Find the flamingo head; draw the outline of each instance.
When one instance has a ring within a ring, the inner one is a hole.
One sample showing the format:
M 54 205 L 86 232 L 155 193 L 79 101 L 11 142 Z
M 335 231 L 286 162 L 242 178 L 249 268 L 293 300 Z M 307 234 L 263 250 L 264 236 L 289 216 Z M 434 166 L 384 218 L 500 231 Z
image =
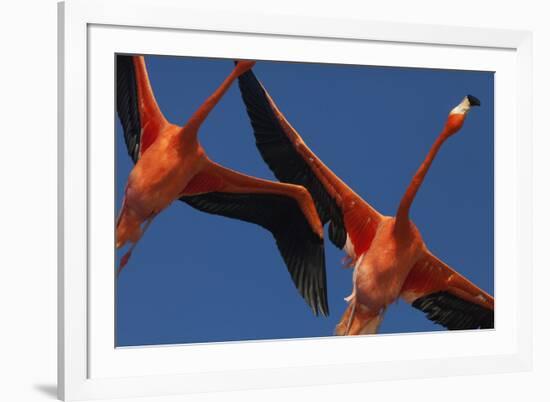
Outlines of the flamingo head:
M 472 95 L 466 95 L 463 99 L 457 106 L 453 108 L 449 114 L 445 127 L 444 133 L 445 133 L 447 137 L 457 132 L 462 126 L 464 122 L 465 118 L 467 114 L 473 106 L 480 106 L 481 104 L 478 98 Z

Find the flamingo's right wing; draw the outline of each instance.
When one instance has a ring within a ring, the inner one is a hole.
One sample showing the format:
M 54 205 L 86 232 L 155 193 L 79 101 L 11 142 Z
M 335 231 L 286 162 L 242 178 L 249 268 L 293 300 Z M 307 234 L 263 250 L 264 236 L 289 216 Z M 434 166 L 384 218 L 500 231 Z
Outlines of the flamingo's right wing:
M 411 270 L 401 290 L 401 296 L 414 307 L 424 312 L 429 319 L 449 329 L 461 329 L 494 328 L 494 298 L 475 285 L 428 251 L 426 250 Z
M 118 113 L 124 132 L 124 136 L 129 155 L 135 163 L 144 152 L 155 140 L 160 130 L 167 122 L 156 101 L 152 90 L 143 56 L 116 55 L 117 87 L 116 100 Z
M 322 228 L 312 199 L 309 193 L 299 186 L 268 181 L 245 175 L 224 167 L 213 162 L 209 161 L 186 187 L 180 199 L 200 211 L 256 224 L 270 231 L 275 239 L 279 250 L 294 283 L 299 292 L 310 306 L 315 314 L 322 313 L 325 317 L 329 313 L 325 267 L 324 243 L 322 237 Z
M 318 212 L 323 224 L 330 221 L 329 236 L 332 242 L 339 248 L 343 248 L 348 238 L 353 246 L 352 254 L 359 255 L 368 250 L 381 218 L 380 214 L 351 189 L 318 158 L 307 146 L 298 133 L 286 119 L 266 90 L 251 70 L 239 76 L 239 87 L 253 128 L 257 146 L 264 160 L 280 181 L 302 185 L 307 188 L 314 198 Z

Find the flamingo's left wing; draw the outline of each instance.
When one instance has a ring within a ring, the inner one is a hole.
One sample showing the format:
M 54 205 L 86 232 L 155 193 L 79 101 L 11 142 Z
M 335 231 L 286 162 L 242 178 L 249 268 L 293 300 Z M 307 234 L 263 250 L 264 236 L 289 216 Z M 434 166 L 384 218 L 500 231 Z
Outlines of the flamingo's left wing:
M 143 56 L 116 55 L 117 85 L 116 97 L 117 110 L 124 132 L 124 136 L 128 152 L 134 163 L 156 139 L 161 127 L 168 124 L 157 103 L 151 86 Z
M 326 316 L 329 312 L 328 308 L 324 245 L 319 233 L 322 229 L 312 200 L 307 191 L 297 186 L 267 181 L 242 174 L 223 167 L 210 161 L 207 166 L 187 185 L 180 200 L 203 212 L 232 218 L 259 225 L 270 231 L 275 239 L 280 252 L 293 281 L 299 292 L 312 309 L 315 315 L 319 313 Z M 315 231 L 310 221 L 317 220 L 317 227 Z
M 318 212 L 323 224 L 329 222 L 329 238 L 338 248 L 344 248 L 348 239 L 353 247 L 352 254 L 359 255 L 367 251 L 370 245 L 382 216 L 323 163 L 306 144 L 279 109 L 265 88 L 251 70 L 239 76 L 239 86 L 253 129 L 257 147 L 264 160 L 280 181 L 302 185 L 308 189 L 314 199 Z
M 402 288 L 401 296 L 414 307 L 424 312 L 429 319 L 451 330 L 462 329 L 494 328 L 494 298 L 465 278 L 429 252 L 425 251 L 419 260 L 411 270 Z

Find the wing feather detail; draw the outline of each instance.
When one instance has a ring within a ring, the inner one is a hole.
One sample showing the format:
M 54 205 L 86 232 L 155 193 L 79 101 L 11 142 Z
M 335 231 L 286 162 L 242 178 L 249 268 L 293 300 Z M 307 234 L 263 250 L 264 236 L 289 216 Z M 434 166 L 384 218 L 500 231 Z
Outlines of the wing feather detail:
M 412 269 L 403 286 L 401 296 L 414 307 L 424 312 L 429 319 L 452 330 L 463 329 L 494 328 L 494 298 L 461 275 L 430 253 L 426 251 Z
M 168 124 L 155 99 L 149 80 L 143 56 L 116 55 L 116 98 L 117 112 L 123 128 L 127 151 L 135 164 L 141 155 L 156 139 L 163 126 Z
M 290 124 L 251 70 L 239 77 L 239 86 L 253 129 L 257 147 L 261 155 L 279 181 L 302 185 L 308 189 L 314 199 L 322 224 L 329 222 L 329 238 L 338 248 L 343 248 L 349 235 L 356 250 L 368 251 L 372 237 L 381 218 L 380 214 L 350 188 L 319 159 L 308 147 L 295 129 Z
M 316 314 L 329 315 L 326 278 L 324 241 L 315 233 L 296 200 L 283 194 L 270 193 L 263 188 L 265 181 L 230 171 L 231 179 L 237 174 L 248 185 L 235 187 L 234 182 L 229 185 L 224 177 L 216 175 L 216 171 L 222 173 L 229 170 L 216 165 L 216 170 L 209 169 L 197 175 L 187 188 L 180 200 L 200 211 L 256 224 L 270 231 L 273 236 L 290 275 L 299 292 Z M 258 182 L 258 191 L 254 190 L 253 182 Z M 187 194 L 193 191 L 199 191 L 199 194 Z M 278 182 L 271 185 L 284 186 Z

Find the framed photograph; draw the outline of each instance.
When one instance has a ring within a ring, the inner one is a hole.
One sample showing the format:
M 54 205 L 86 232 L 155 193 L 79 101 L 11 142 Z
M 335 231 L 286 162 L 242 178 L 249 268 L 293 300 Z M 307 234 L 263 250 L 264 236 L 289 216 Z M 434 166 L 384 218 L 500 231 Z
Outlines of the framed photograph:
M 529 32 L 267 15 L 228 14 L 183 7 L 176 1 L 70 1 L 59 4 L 59 397 L 65 400 L 152 396 L 184 393 L 358 382 L 376 380 L 528 370 L 531 366 L 531 36 Z

